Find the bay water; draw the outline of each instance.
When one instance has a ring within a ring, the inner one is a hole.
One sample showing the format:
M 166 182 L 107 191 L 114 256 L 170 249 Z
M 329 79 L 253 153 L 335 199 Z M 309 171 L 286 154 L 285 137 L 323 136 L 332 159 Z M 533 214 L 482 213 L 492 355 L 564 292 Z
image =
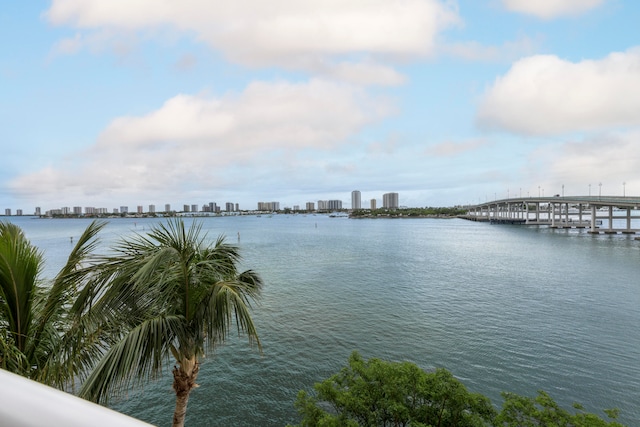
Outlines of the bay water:
M 241 248 L 244 269 L 255 269 L 265 280 L 264 294 L 252 312 L 263 345 L 262 354 L 243 337 L 232 336 L 227 343 L 203 361 L 198 380 L 200 387 L 192 392 L 185 421 L 188 426 L 281 426 L 299 421 L 293 404 L 298 390 L 312 391 L 313 384 L 339 371 L 354 349 L 367 358 L 414 362 L 424 369 L 447 368 L 471 390 L 488 395 L 497 407 L 501 405 L 501 390 L 532 396 L 543 389 L 568 410 L 574 401 L 604 417 L 603 408 L 620 408 L 620 421 L 631 426 L 640 424 L 640 241 L 626 235 L 592 235 L 582 231 L 479 223 L 456 219 L 360 219 L 334 218 L 324 215 L 264 215 L 197 218 L 212 241 L 221 234 Z M 90 219 L 38 219 L 12 216 L 9 220 L 22 227 L 29 239 L 44 252 L 48 264 L 44 275 L 55 275 Z M 160 426 L 170 426 L 175 401 L 169 364 L 162 378 L 128 394 L 113 405 L 114 409 Z M 163 219 L 112 219 L 101 235 L 103 249 L 134 232 L 144 233 Z

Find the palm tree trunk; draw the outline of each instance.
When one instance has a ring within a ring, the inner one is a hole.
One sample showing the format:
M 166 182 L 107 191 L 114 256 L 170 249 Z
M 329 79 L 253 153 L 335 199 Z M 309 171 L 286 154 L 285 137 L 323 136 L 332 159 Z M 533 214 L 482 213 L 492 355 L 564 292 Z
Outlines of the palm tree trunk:
M 198 387 L 196 383 L 197 376 L 199 369 L 199 364 L 194 356 L 190 359 L 179 362 L 179 367 L 174 367 L 173 372 L 174 379 L 173 384 L 173 388 L 176 394 L 176 404 L 173 419 L 173 427 L 183 427 L 190 393 L 192 389 Z

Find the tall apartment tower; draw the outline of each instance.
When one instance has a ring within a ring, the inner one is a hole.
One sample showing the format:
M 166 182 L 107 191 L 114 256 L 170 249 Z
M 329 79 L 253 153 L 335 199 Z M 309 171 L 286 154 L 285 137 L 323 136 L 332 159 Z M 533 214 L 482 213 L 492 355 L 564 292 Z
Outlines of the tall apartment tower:
M 353 210 L 357 210 L 361 209 L 361 192 L 357 190 L 351 192 L 351 207 Z
M 383 208 L 390 209 L 395 209 L 399 207 L 398 197 L 398 193 L 387 193 L 383 194 Z
M 377 209 L 377 203 L 376 199 L 371 199 L 370 202 L 370 209 L 373 210 Z
M 314 207 L 314 202 L 306 202 L 306 210 L 311 212 L 315 210 Z

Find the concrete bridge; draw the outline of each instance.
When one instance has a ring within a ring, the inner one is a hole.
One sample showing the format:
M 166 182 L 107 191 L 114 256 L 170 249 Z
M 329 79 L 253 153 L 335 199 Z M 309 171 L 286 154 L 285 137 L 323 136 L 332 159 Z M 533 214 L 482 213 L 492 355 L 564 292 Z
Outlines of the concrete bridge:
M 540 225 L 546 225 L 552 228 L 577 228 L 588 229 L 588 232 L 596 234 L 600 233 L 613 234 L 619 233 L 630 234 L 640 233 L 640 222 L 631 220 L 640 220 L 640 197 L 636 196 L 621 197 L 613 196 L 574 196 L 562 197 L 522 197 L 497 200 L 480 204 L 467 206 L 467 214 L 461 217 L 469 220 L 505 224 Z

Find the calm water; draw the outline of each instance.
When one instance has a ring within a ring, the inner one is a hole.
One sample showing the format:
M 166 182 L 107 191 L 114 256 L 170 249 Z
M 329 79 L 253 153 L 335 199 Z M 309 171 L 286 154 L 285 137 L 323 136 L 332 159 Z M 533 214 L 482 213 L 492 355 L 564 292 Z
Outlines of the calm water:
M 253 311 L 264 349 L 262 356 L 243 339 L 234 337 L 201 365 L 198 388 L 192 393 L 187 416 L 188 426 L 281 426 L 298 421 L 293 405 L 296 393 L 340 370 L 354 349 L 367 357 L 412 361 L 424 368 L 447 367 L 473 391 L 484 393 L 498 406 L 502 390 L 533 396 L 539 388 L 548 392 L 566 408 L 576 401 L 602 416 L 601 408 L 620 407 L 622 423 L 640 426 L 640 242 L 628 236 L 593 236 L 583 232 L 482 224 L 460 220 L 409 219 L 401 220 L 351 220 L 324 216 L 276 215 L 201 219 L 212 239 L 223 233 L 234 243 L 239 235 L 245 267 L 259 271 L 266 283 L 261 303 Z M 34 243 L 46 252 L 49 274 L 57 270 L 71 249 L 70 236 L 79 237 L 89 220 L 41 220 L 13 217 Z M 169 371 L 163 378 L 115 405 L 117 409 L 157 425 L 170 425 L 174 402 Z M 113 219 L 102 235 L 105 244 L 134 231 L 145 232 L 156 220 Z

